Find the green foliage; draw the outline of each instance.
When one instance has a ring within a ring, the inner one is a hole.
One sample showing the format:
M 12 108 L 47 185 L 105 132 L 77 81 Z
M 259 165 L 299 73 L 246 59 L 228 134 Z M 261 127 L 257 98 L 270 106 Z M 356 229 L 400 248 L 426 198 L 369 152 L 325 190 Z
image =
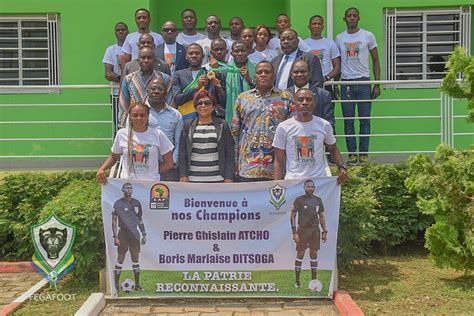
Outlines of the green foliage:
M 389 165 L 375 164 L 366 164 L 362 166 L 349 169 L 349 180 L 342 190 L 340 218 L 340 226 L 338 238 L 338 259 L 340 268 L 350 268 L 351 264 L 354 259 L 363 257 L 374 250 L 384 253 L 394 249 L 399 245 L 411 240 L 415 240 L 432 222 L 431 216 L 422 214 L 416 205 L 416 196 L 405 188 L 404 183 L 409 174 L 409 170 L 406 164 Z
M 431 259 L 437 267 L 449 267 L 467 272 L 473 270 L 474 266 L 474 156 L 473 150 L 456 151 L 446 145 L 439 145 L 434 162 L 424 155 L 418 155 L 410 158 L 409 163 L 411 174 L 405 182 L 410 191 L 416 193 L 418 199 L 417 204 L 424 213 L 434 217 L 435 222 L 426 232 L 425 238 L 426 240 L 425 247 L 429 249 Z
M 362 257 L 368 253 L 371 241 L 376 238 L 377 229 L 375 224 L 376 220 L 378 204 L 371 186 L 367 184 L 367 179 L 357 177 L 353 170 L 355 169 L 349 169 L 349 178 L 342 190 L 341 197 L 341 202 L 339 228 L 337 253 L 338 255 L 338 264 L 339 268 L 349 268 L 354 259 Z
M 97 277 L 100 269 L 104 266 L 105 260 L 105 248 L 103 238 L 103 230 L 101 206 L 101 190 L 95 179 L 74 181 L 62 190 L 53 200 L 46 204 L 41 212 L 39 220 L 42 221 L 46 219 L 54 212 L 56 215 L 67 223 L 76 227 L 76 234 L 75 243 L 72 250 L 76 260 L 75 267 L 71 271 L 77 282 L 84 282 L 91 278 Z
M 33 254 L 33 250 L 29 234 L 29 226 L 39 222 L 39 215 L 41 210 L 45 204 L 58 194 L 61 189 L 76 179 L 91 179 L 95 176 L 93 172 L 68 172 L 64 173 L 53 173 L 49 174 L 39 173 L 21 173 L 5 177 L 0 185 L 0 217 L 8 224 L 9 235 L 4 237 L 7 241 L 2 245 L 2 251 L 0 254 L 0 258 L 19 260 L 29 260 Z
M 386 254 L 391 249 L 405 242 L 417 239 L 420 231 L 424 231 L 432 222 L 432 217 L 422 214 L 416 205 L 416 195 L 408 191 L 404 184 L 405 180 L 409 175 L 409 169 L 407 164 L 382 165 L 378 164 L 369 164 L 362 167 L 357 176 L 366 178 L 374 193 L 375 197 L 379 205 L 377 215 L 377 236 L 374 240 L 381 247 L 381 251 Z
M 467 50 L 461 46 L 457 46 L 454 51 L 450 56 L 447 64 L 446 65 L 448 72 L 446 76 L 443 80 L 440 88 L 449 95 L 456 98 L 466 98 L 468 101 L 468 113 L 470 121 L 474 121 L 474 56 L 467 56 Z M 463 73 L 463 80 L 459 83 L 457 80 L 459 74 Z

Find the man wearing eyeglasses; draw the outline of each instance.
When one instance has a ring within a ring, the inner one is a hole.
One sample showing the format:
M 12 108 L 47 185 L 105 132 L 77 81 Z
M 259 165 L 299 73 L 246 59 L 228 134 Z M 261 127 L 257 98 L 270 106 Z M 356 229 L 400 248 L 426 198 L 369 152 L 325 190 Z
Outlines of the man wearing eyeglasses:
M 177 26 L 175 22 L 168 21 L 163 24 L 162 29 L 162 35 L 164 40 L 163 44 L 157 46 L 157 57 L 165 61 L 171 69 L 171 72 L 173 75 L 175 71 L 183 69 L 190 67 L 189 66 L 186 60 L 186 49 L 180 44 L 176 42 L 177 34 L 178 36 Z

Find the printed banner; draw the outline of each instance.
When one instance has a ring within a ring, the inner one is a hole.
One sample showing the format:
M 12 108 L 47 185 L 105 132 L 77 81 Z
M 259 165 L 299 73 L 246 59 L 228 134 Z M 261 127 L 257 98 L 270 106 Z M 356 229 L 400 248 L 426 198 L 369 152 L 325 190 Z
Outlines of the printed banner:
M 102 190 L 102 210 L 107 253 L 107 263 L 110 288 L 113 296 L 208 297 L 332 297 L 336 282 L 336 250 L 339 214 L 340 190 L 335 177 L 308 180 L 289 180 L 249 183 L 221 184 L 206 184 L 139 181 L 128 182 L 122 179 L 108 179 Z

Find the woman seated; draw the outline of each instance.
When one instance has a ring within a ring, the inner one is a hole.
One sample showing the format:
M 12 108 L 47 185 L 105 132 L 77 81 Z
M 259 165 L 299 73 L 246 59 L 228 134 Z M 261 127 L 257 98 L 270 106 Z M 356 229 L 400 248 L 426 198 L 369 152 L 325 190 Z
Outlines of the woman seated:
M 180 182 L 223 182 L 227 183 L 232 182 L 235 167 L 234 148 L 233 139 L 229 128 L 225 120 L 211 116 L 216 107 L 216 101 L 213 95 L 205 90 L 196 92 L 193 101 L 198 116 L 192 120 L 185 123 L 180 139 L 178 165 L 180 177 Z
M 134 103 L 129 108 L 128 122 L 127 127 L 120 129 L 116 136 L 111 150 L 112 152 L 97 172 L 96 177 L 99 183 L 103 184 L 107 181 L 106 170 L 114 165 L 121 155 L 123 155 L 120 178 L 148 180 L 160 180 L 160 172 L 167 172 L 173 167 L 172 152 L 174 146 L 168 139 L 164 133 L 159 130 L 148 127 L 149 107 L 142 103 Z M 161 154 L 163 162 L 159 164 L 159 154 Z

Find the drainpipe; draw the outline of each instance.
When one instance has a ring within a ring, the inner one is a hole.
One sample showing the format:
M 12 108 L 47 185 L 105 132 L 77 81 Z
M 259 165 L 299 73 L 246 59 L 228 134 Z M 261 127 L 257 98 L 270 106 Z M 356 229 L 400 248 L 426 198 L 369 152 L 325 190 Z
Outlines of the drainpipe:
M 333 0 L 326 0 L 326 18 L 327 22 L 325 23 L 326 25 L 327 38 L 332 39 L 333 39 Z

